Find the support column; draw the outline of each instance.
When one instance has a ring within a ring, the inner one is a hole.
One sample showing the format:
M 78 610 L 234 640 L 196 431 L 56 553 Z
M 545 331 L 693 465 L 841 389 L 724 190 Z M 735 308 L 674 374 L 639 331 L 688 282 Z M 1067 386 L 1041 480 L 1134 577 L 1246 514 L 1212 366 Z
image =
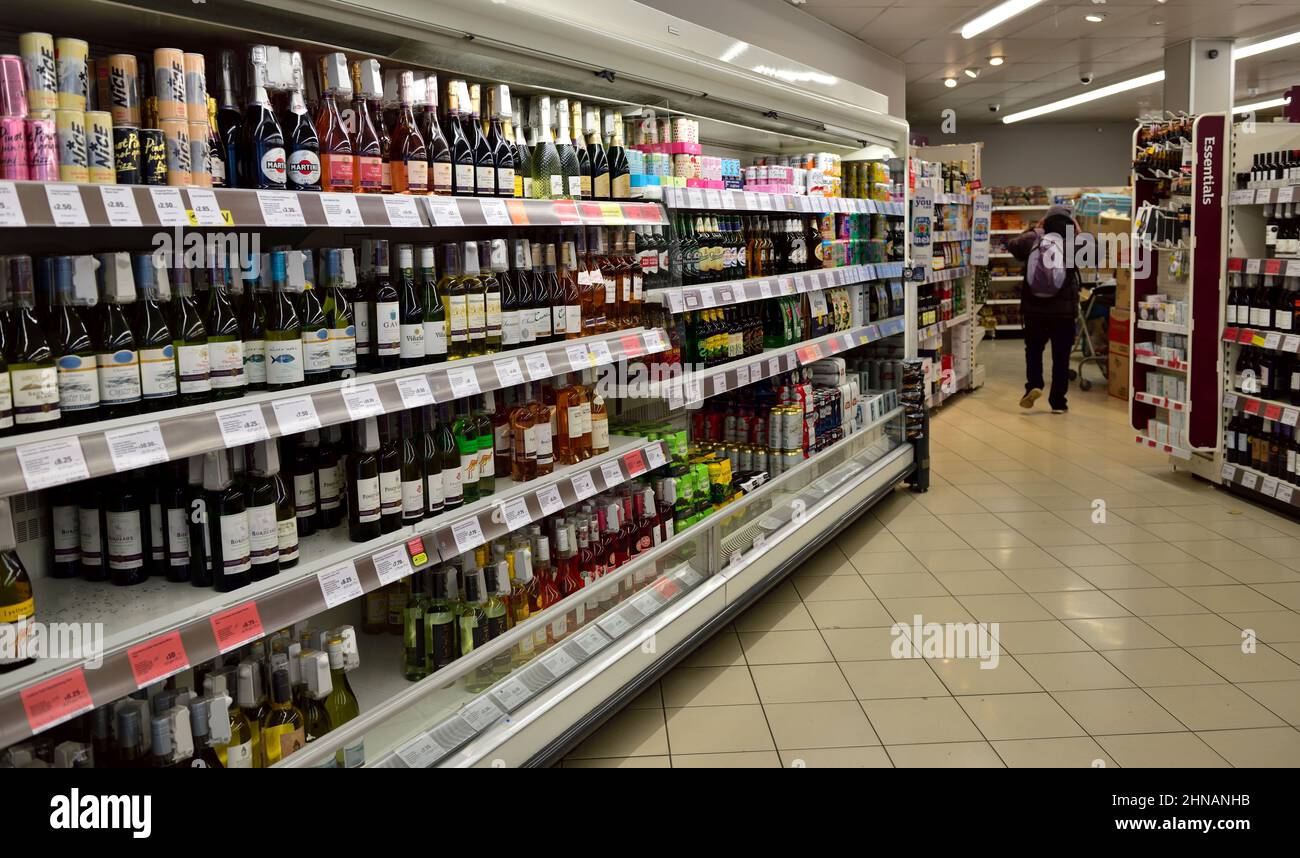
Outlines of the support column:
M 1234 82 L 1231 39 L 1197 38 L 1165 48 L 1164 110 L 1200 114 L 1212 112 L 1230 112 L 1232 108 Z

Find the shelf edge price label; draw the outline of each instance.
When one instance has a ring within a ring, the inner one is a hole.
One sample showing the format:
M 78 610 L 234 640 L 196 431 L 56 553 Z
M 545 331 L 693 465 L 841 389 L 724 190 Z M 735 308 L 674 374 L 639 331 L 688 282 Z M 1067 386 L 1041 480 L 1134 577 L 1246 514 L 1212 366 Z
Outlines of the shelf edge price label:
M 578 500 L 583 500 L 596 494 L 594 482 L 590 474 L 585 472 L 574 475 L 571 479 L 571 483 Z
M 585 345 L 566 345 L 566 354 L 572 370 L 579 370 L 589 368 L 595 366 L 595 361 Z
M 525 365 L 531 381 L 536 381 L 550 378 L 553 374 L 548 357 L 544 352 L 536 352 L 524 356 Z
M 327 224 L 333 227 L 344 227 L 363 226 L 364 223 L 355 194 L 350 193 L 322 192 L 319 197 Z
M 482 696 L 461 709 L 459 714 L 475 731 L 480 732 L 495 724 L 504 713 L 488 696 Z
M 557 485 L 548 485 L 538 490 L 535 495 L 542 510 L 543 516 L 549 516 L 563 509 L 564 505 L 559 492 Z
M 623 460 L 628 469 L 629 474 L 629 478 L 635 477 L 646 470 L 646 465 L 640 450 L 636 450 L 623 455 Z
M 654 470 L 666 464 L 667 460 L 662 447 L 661 443 L 655 443 L 645 448 L 644 452 L 649 469 Z
M 272 401 L 272 405 L 280 434 L 286 436 L 298 434 L 311 430 L 318 430 L 322 427 L 311 396 L 303 396 L 289 399 Z
M 1292 334 L 1293 335 L 1286 335 L 1282 344 L 1282 350 L 1293 353 L 1300 351 L 1300 336 Z
M 394 227 L 420 227 L 424 225 L 420 217 L 414 198 L 405 195 L 395 194 L 383 194 L 383 201 L 390 225 Z
M 495 703 L 508 713 L 530 697 L 533 693 L 523 681 L 517 677 L 510 677 L 495 687 L 490 693 Z
M 1300 409 L 1293 407 L 1287 407 L 1282 410 L 1281 417 L 1281 422 L 1286 425 L 1295 427 L 1299 418 L 1300 420 Z
M 26 226 L 26 219 L 22 209 L 15 184 L 11 182 L 0 182 L 0 226 L 11 227 L 21 227 Z
M 255 601 L 251 600 L 226 611 L 213 615 L 210 619 L 210 624 L 218 646 L 219 654 L 223 654 L 257 638 L 263 637 L 264 633 L 261 618 Z
M 350 386 L 340 390 L 351 420 L 356 421 L 369 417 L 385 414 L 385 409 L 373 383 Z
M 716 373 L 712 378 L 713 391 L 713 395 L 719 395 L 727 391 L 726 373 Z
M 1271 477 L 1265 477 L 1261 482 L 1259 491 L 1266 496 L 1271 497 L 1275 497 L 1278 486 L 1278 479 Z
M 402 544 L 390 547 L 371 555 L 371 560 L 381 585 L 385 586 L 413 574 L 413 569 L 406 545 Z
M 109 224 L 113 226 L 141 226 L 142 223 L 134 196 L 133 186 L 125 185 L 102 185 L 100 189 L 101 196 Z M 190 222 L 186 216 L 186 226 Z
M 162 463 L 168 461 L 168 453 L 160 429 L 159 423 L 155 421 L 144 425 L 123 427 L 105 432 L 105 438 L 115 470 L 120 472 Z
M 256 194 L 265 224 L 269 226 L 305 226 L 305 220 L 296 191 L 274 191 L 258 190 Z
M 427 405 L 433 405 L 435 400 L 426 375 L 421 374 L 414 376 L 403 378 L 397 380 L 397 387 L 403 403 L 403 410 L 408 410 Z
M 1253 472 L 1248 471 L 1248 472 L 1243 473 L 1241 484 L 1248 489 L 1253 490 L 1256 488 L 1258 480 L 1257 475 Z
M 474 367 L 461 367 L 446 370 L 446 377 L 452 389 L 453 396 L 458 399 L 481 394 L 481 390 Z
M 621 468 L 617 461 L 603 463 L 601 467 L 601 472 L 607 489 L 612 488 L 624 482 L 624 479 Z
M 605 341 L 596 341 L 591 344 L 591 352 L 593 364 L 597 366 L 612 363 L 614 362 L 614 358 L 608 345 Z
M 74 436 L 55 440 L 18 446 L 16 452 L 27 488 L 32 491 L 48 487 L 89 479 L 89 474 L 79 439 Z
M 191 667 L 179 631 L 170 631 L 127 649 L 127 656 L 138 690 Z
M 463 226 L 464 223 L 460 213 L 458 203 L 455 198 L 437 198 L 426 196 L 421 198 L 425 201 L 431 220 L 435 226 L 446 227 Z
M 540 657 L 539 661 L 554 677 L 558 678 L 566 674 L 576 666 L 577 662 L 560 647 L 553 647 L 545 654 Z
M 364 591 L 353 563 L 349 561 L 318 573 L 317 578 L 320 589 L 327 608 L 332 608 L 363 595 Z
M 493 515 L 493 520 L 504 524 L 508 531 L 512 532 L 532 522 L 532 517 L 524 497 L 517 497 L 498 505 L 497 511 Z
M 190 222 L 185 203 L 178 187 L 150 187 L 149 191 L 154 205 L 155 212 L 161 224 L 165 226 L 189 226 Z
M 1280 347 L 1282 335 L 1278 332 L 1271 332 L 1266 334 L 1264 344 L 1265 348 L 1276 350 Z
M 643 332 L 642 337 L 646 347 L 647 352 L 652 353 L 660 352 L 666 348 L 665 340 L 659 329 L 654 329 Z
M 446 754 L 447 750 L 440 745 L 431 735 L 426 732 L 407 744 L 396 750 L 396 755 L 408 768 L 415 769 L 429 768 Z
M 1293 487 L 1284 483 L 1279 483 L 1274 499 L 1284 503 L 1291 504 L 1293 495 Z
M 736 387 L 741 388 L 746 387 L 750 382 L 750 367 L 747 365 L 743 365 L 736 368 Z
M 271 438 L 264 420 L 260 405 L 247 405 L 215 412 L 224 445 L 228 448 L 243 446 Z
M 214 191 L 206 188 L 187 188 L 186 193 L 190 207 L 188 214 L 192 225 L 199 226 L 227 226 L 227 220 L 220 207 Z
M 502 388 L 508 388 L 524 383 L 523 373 L 519 365 L 518 360 L 513 357 L 494 361 L 493 365 L 500 384 Z
M 82 666 L 70 670 L 21 690 L 20 695 L 30 729 L 35 734 L 67 721 L 95 707 L 86 682 L 85 674 Z
M 451 527 L 452 535 L 458 554 L 463 554 L 481 545 L 486 541 L 477 517 L 470 517 L 453 523 Z
M 63 184 L 49 184 L 44 187 L 54 225 L 60 227 L 83 227 L 89 224 L 79 188 L 75 185 Z
M 1224 464 L 1221 469 L 1221 479 L 1225 482 L 1229 483 L 1233 481 L 1236 475 L 1236 467 L 1230 464 Z
M 766 377 L 774 377 L 780 373 L 780 362 L 779 358 L 770 358 L 767 362 L 767 368 Z
M 643 342 L 634 335 L 625 335 L 620 337 L 620 345 L 625 359 L 638 357 L 644 353 Z
M 486 224 L 494 226 L 513 226 L 512 221 L 504 200 L 486 198 L 478 200 Z

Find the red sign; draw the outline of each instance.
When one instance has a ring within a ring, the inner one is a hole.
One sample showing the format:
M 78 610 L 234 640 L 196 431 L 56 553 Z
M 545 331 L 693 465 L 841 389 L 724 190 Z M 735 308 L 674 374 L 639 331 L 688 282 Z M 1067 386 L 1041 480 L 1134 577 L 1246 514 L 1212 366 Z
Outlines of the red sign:
M 1249 343 L 1253 342 L 1254 336 L 1254 330 L 1243 328 L 1238 331 L 1237 341 L 1240 343 Z
M 20 692 L 30 729 L 34 734 L 64 722 L 95 707 L 86 682 L 84 671 L 80 666 L 25 689 Z
M 1260 401 L 1253 399 L 1246 398 L 1244 401 L 1244 409 L 1247 413 L 1254 414 L 1259 413 L 1261 406 Z
M 661 579 L 651 586 L 667 599 L 672 598 L 675 594 L 679 592 L 679 588 L 676 583 L 669 579 Z
M 530 222 L 524 202 L 521 200 L 512 200 L 506 200 L 506 206 L 510 216 L 511 220 L 514 225 L 528 225 Z
M 643 352 L 642 342 L 641 338 L 635 335 L 625 335 L 620 338 L 620 342 L 624 353 L 624 357 L 630 358 L 640 356 Z
M 1238 334 L 1238 329 L 1233 327 L 1225 327 L 1222 336 L 1223 341 L 1228 342 L 1235 342 Z
M 1230 258 L 1228 262 L 1228 271 L 1234 273 L 1239 273 L 1245 270 L 1245 260 L 1241 258 Z
M 624 455 L 623 460 L 628 469 L 630 477 L 634 477 L 646 470 L 646 465 L 643 457 L 641 451 L 637 450 Z
M 1282 413 L 1282 408 L 1280 405 L 1272 404 L 1264 404 L 1263 415 L 1266 419 L 1273 420 L 1280 420 Z
M 1267 259 L 1263 261 L 1263 271 L 1265 275 L 1276 276 L 1282 274 L 1282 260 L 1278 259 Z
M 604 222 L 604 216 L 601 207 L 598 203 L 590 202 L 581 202 L 578 206 L 582 218 L 590 222 L 600 223 Z
M 576 202 L 569 200 L 556 200 L 552 202 L 554 212 L 561 225 L 578 225 L 582 223 L 582 219 L 578 212 Z
M 189 662 L 179 632 L 174 631 L 159 636 L 141 644 L 128 648 L 127 655 L 138 688 L 143 688 L 189 667 Z
M 406 547 L 409 556 L 414 566 L 419 566 L 429 561 L 428 555 L 421 536 L 415 536 L 406 542 Z
M 252 640 L 264 636 L 263 627 L 255 601 L 250 601 L 211 617 L 210 621 L 219 652 L 223 654 Z
M 829 341 L 830 350 L 832 354 L 837 353 L 841 348 L 841 342 L 837 339 L 833 339 Z

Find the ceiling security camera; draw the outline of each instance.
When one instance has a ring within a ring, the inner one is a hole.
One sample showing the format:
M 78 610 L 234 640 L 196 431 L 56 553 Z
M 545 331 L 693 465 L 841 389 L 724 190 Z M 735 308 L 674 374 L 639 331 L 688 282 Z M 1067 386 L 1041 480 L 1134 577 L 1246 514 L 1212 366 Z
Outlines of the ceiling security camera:
M 988 106 L 989 112 L 996 113 L 1000 111 L 1001 107 L 1000 103 L 990 103 Z
M 1080 74 L 1080 82 L 1085 85 L 1091 84 L 1094 79 L 1094 74 L 1091 72 L 1084 72 Z

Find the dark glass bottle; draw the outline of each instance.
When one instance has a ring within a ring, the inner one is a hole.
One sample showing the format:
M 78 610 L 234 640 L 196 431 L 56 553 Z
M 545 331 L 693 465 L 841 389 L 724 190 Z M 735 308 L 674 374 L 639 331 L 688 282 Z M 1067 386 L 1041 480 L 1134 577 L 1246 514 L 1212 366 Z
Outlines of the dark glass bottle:
M 178 401 L 178 389 L 174 342 L 175 336 L 168 321 L 164 306 L 171 298 L 166 269 L 158 269 L 153 253 L 137 253 L 132 255 L 136 293 L 134 321 L 134 335 L 139 348 L 139 354 L 142 400 L 141 410 L 147 412 L 175 408 Z
M 212 398 L 217 400 L 241 397 L 248 386 L 244 337 L 238 317 L 227 287 L 227 268 L 219 263 L 209 268 L 209 282 L 208 299 L 204 324 L 206 329 L 210 368 L 210 382 Z M 262 385 L 264 386 L 264 363 L 261 363 Z
M 114 481 L 112 490 L 103 493 L 101 500 L 105 530 L 104 541 L 109 578 L 115 586 L 128 586 L 142 583 L 149 578 L 147 564 L 152 552 L 147 502 L 136 479 Z
M 418 366 L 426 361 L 425 316 L 421 291 L 416 279 L 414 265 L 414 249 L 410 244 L 397 245 L 397 283 L 399 327 L 399 366 L 403 368 Z
M 291 290 L 297 291 L 297 287 L 291 287 L 287 278 L 287 251 L 274 251 L 270 254 L 272 291 L 266 305 L 266 328 L 267 390 L 276 391 L 302 386 L 304 380 L 302 330 L 301 322 Z
M 426 482 L 424 468 L 423 443 L 424 435 L 420 420 L 421 414 L 419 410 L 407 410 L 400 413 L 401 477 L 402 504 L 401 521 L 403 526 L 414 524 L 422 520 L 426 512 Z
M 324 430 L 318 449 L 316 468 L 318 473 L 316 479 L 318 514 L 318 529 L 324 530 L 335 527 L 342 521 L 344 487 L 340 472 L 340 461 L 343 455 L 341 433 L 338 427 L 329 427 Z
M 417 75 L 417 86 L 423 84 L 425 88 L 425 103 L 420 123 L 421 134 L 425 142 L 429 162 L 428 181 L 430 193 L 449 196 L 452 192 L 452 154 L 438 118 L 439 97 L 438 90 L 438 80 L 436 75 L 426 74 L 422 79 Z
M 248 98 L 240 128 L 240 187 L 248 188 L 282 190 L 286 188 L 287 173 L 285 139 L 266 92 L 267 58 L 264 46 L 254 45 L 250 50 Z
M 446 101 L 446 135 L 450 151 L 452 168 L 452 185 L 451 194 L 459 196 L 469 196 L 475 193 L 475 161 L 472 141 L 466 136 L 465 121 L 462 114 L 467 108 L 468 94 L 464 81 L 449 80 Z
M 72 578 L 78 576 L 80 559 L 80 539 L 78 517 L 78 502 L 79 488 L 72 485 L 60 485 L 47 491 L 46 501 L 50 509 L 50 538 L 49 569 L 51 578 Z
M 592 183 L 592 197 L 597 200 L 606 200 L 611 199 L 609 163 L 601 135 L 600 122 L 600 110 L 596 108 L 589 108 L 586 114 L 585 121 L 586 146 L 591 167 Z
M 581 198 L 587 200 L 593 199 L 592 180 L 592 168 L 591 159 L 584 139 L 582 125 L 582 104 L 575 100 L 570 104 L 570 113 L 568 117 L 561 117 L 561 121 L 569 121 L 571 142 L 577 159 L 578 167 L 580 194 Z
M 382 533 L 390 533 L 402 527 L 402 478 L 401 467 L 402 461 L 401 438 L 397 430 L 395 415 L 387 414 L 379 418 L 379 439 L 378 462 L 381 512 L 380 529 Z
M 398 292 L 390 273 L 390 253 L 388 240 L 376 240 L 375 244 L 374 269 L 373 315 L 374 359 L 371 369 L 377 372 L 399 369 L 401 348 L 400 303 Z
M 354 542 L 365 542 L 378 538 L 381 534 L 381 504 L 378 455 L 380 444 L 377 418 L 369 417 L 363 421 L 356 435 L 356 447 L 348 457 L 347 472 L 349 538 Z
M 322 175 L 321 164 L 321 143 L 315 124 L 309 115 L 304 99 L 305 80 L 301 52 L 293 51 L 290 58 L 291 70 L 289 108 L 285 118 L 284 139 L 287 152 L 287 185 L 290 190 L 305 191 L 320 191 Z
M 117 267 L 117 254 L 106 254 L 101 259 L 101 266 L 98 272 L 101 282 L 101 303 L 97 361 L 100 392 L 100 415 L 102 419 L 111 419 L 138 414 L 141 407 L 141 388 L 138 346 L 128 321 L 124 304 L 134 303 L 135 295 L 134 287 L 123 281 L 128 274 Z
M 233 483 L 228 451 L 218 451 L 205 454 L 202 498 L 205 508 L 205 543 L 208 549 L 207 562 L 211 572 L 215 589 L 219 592 L 226 592 L 248 585 L 251 568 L 248 525 L 244 495 Z
M 104 487 L 100 481 L 94 480 L 78 486 L 78 526 L 80 549 L 80 576 L 88 581 L 105 581 L 109 576 L 106 560 L 107 551 L 106 544 L 107 531 L 102 503 L 102 491 Z
M 78 425 L 98 419 L 100 401 L 97 371 L 97 350 L 86 326 L 86 315 L 98 300 L 93 290 L 78 290 L 74 279 L 75 257 L 62 256 L 55 259 L 55 306 L 51 309 L 50 341 L 58 354 L 58 403 L 64 425 Z
M 350 289 L 344 280 L 343 263 L 343 249 L 331 248 L 323 252 L 323 283 L 326 293 L 324 309 L 328 331 L 328 355 L 331 380 L 355 377 L 357 364 L 356 331 L 353 306 L 349 293 Z
M 438 419 L 435 433 L 441 461 L 442 480 L 444 499 L 444 512 L 450 512 L 460 508 L 465 503 L 463 475 L 460 450 L 452 428 L 452 419 L 451 406 L 447 404 L 438 406 Z
M 175 357 L 178 391 L 177 406 L 185 406 L 206 402 L 211 399 L 210 356 L 207 330 L 195 297 L 189 269 L 177 268 L 169 270 L 174 295 L 170 303 L 170 317 Z M 207 271 L 195 271 L 195 276 L 202 278 L 207 276 Z
M 438 444 L 436 411 L 434 406 L 429 405 L 421 407 L 421 417 L 422 433 L 420 454 L 423 460 L 423 470 L 425 477 L 426 518 L 431 518 L 441 514 L 444 507 L 443 475 L 440 449 Z
M 191 490 L 188 480 L 190 467 L 188 459 L 171 461 L 165 468 L 162 479 L 162 502 L 164 557 L 164 577 L 171 582 L 184 582 L 190 579 L 190 536 Z
M 492 154 L 496 179 L 495 194 L 499 197 L 515 197 L 515 147 L 505 129 L 510 117 L 510 97 L 508 85 L 491 85 L 488 90 L 486 115 L 491 119 L 487 141 L 487 145 Z
M 434 265 L 435 248 L 429 245 L 419 247 L 419 285 L 423 310 L 423 333 L 426 363 L 446 362 L 448 354 L 448 337 L 446 309 L 438 288 L 438 276 Z
M 497 192 L 496 159 L 483 130 L 481 109 L 481 88 L 479 84 L 471 84 L 469 88 L 469 106 L 466 121 L 466 134 L 472 148 L 475 170 L 475 196 L 495 196 Z
M 246 449 L 251 453 L 244 486 L 251 568 L 250 580 L 262 580 L 279 573 L 279 529 L 277 515 L 277 487 L 275 476 L 279 471 L 278 441 L 273 439 L 259 442 Z
M 316 533 L 318 521 L 318 503 L 317 480 L 319 437 L 317 430 L 310 430 L 297 438 L 291 449 L 288 466 L 289 475 L 291 480 L 299 537 L 305 537 Z
M 243 159 L 241 155 L 241 130 L 243 118 L 235 97 L 237 56 L 234 50 L 223 50 L 220 54 L 219 95 L 216 116 L 217 133 L 221 143 L 220 157 L 224 163 L 227 184 L 232 187 L 240 186 L 240 172 Z
M 309 385 L 330 381 L 332 371 L 331 354 L 330 326 L 324 304 L 328 299 L 322 282 L 316 278 L 313 268 L 313 255 L 311 251 L 290 251 L 291 254 L 301 254 L 305 277 L 299 305 L 299 315 L 301 330 L 304 384 Z

